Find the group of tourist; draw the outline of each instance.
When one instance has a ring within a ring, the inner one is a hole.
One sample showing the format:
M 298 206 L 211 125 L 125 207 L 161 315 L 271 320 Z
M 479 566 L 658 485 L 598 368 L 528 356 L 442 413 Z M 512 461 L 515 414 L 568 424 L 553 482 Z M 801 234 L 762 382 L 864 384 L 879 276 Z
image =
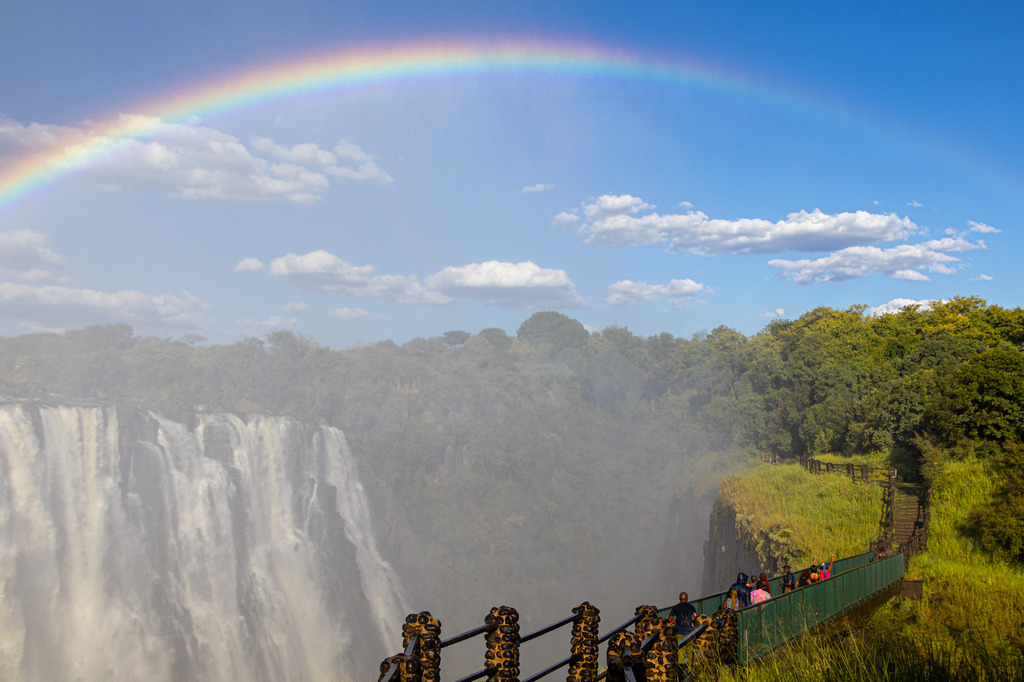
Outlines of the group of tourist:
M 737 577 L 737 581 L 729 587 L 723 606 L 724 609 L 736 611 L 751 605 L 763 602 L 771 598 L 771 585 L 766 573 L 761 573 L 756 577 L 740 572 Z M 783 566 L 784 574 L 780 582 L 782 595 L 798 588 L 830 578 L 835 559 L 833 555 L 828 563 L 814 559 L 810 568 L 801 572 L 799 578 L 795 578 L 788 563 Z M 688 593 L 682 592 L 679 596 L 679 603 L 671 608 L 669 618 L 676 626 L 678 634 L 683 637 L 692 633 L 696 616 L 696 608 L 688 602 Z

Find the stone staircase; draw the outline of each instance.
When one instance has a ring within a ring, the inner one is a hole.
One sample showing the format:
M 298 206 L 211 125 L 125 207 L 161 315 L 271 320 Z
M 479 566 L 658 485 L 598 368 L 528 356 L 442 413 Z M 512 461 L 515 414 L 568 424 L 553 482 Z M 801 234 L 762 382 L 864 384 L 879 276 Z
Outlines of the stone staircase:
M 902 552 L 907 563 L 911 557 L 927 550 L 927 537 L 929 521 L 929 490 L 921 486 L 894 483 L 891 509 L 892 517 L 891 532 L 887 532 L 880 541 L 893 550 Z

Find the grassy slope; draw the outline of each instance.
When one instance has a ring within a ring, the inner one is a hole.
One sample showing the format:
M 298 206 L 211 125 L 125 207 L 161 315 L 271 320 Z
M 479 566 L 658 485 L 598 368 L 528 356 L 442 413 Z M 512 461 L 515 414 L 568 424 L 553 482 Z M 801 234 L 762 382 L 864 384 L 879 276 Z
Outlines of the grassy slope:
M 864 630 L 835 630 L 809 637 L 753 667 L 705 671 L 705 676 L 726 680 L 1024 680 L 1024 571 L 980 553 L 959 531 L 971 507 L 988 497 L 993 484 L 984 464 L 970 460 L 949 463 L 934 487 L 929 552 L 912 560 L 907 578 L 924 580 L 924 594 L 920 602 L 896 598 L 877 611 Z M 792 530 L 791 546 L 807 554 L 843 556 L 865 550 L 867 541 L 878 534 L 881 508 L 877 491 L 873 495 L 875 509 L 869 512 L 873 497 L 856 490 L 875 486 L 858 486 L 837 475 L 812 476 L 794 467 L 764 467 L 722 483 L 723 495 L 734 505 L 752 537 L 768 537 L 779 524 Z
M 882 498 L 882 490 L 879 486 L 856 483 L 841 475 L 813 475 L 795 465 L 778 466 L 763 464 L 746 474 L 727 479 L 721 483 L 720 501 L 736 509 L 738 529 L 754 542 L 762 562 L 767 564 L 771 558 L 788 561 L 794 566 L 808 565 L 813 558 L 842 557 L 867 551 L 869 542 L 878 537 Z

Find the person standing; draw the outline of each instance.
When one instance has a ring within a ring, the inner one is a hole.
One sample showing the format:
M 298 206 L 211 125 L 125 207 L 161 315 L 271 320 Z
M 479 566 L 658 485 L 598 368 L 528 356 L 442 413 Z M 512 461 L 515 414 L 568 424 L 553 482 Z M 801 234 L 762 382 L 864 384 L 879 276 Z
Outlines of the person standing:
M 748 584 L 748 575 L 742 572 L 738 574 L 737 580 L 734 584 L 730 586 L 730 590 L 735 588 L 743 608 L 750 605 L 750 594 L 751 588 Z
M 688 602 L 688 594 L 682 591 L 679 595 L 679 602 L 671 608 L 669 615 L 669 620 L 675 624 L 679 636 L 684 637 L 692 633 L 694 620 L 696 616 L 696 610 L 694 606 Z
M 787 564 L 783 566 L 785 573 L 781 581 L 782 593 L 784 594 L 795 589 L 795 579 L 791 571 L 791 567 Z
M 738 611 L 745 606 L 738 594 L 738 591 L 736 587 L 730 587 L 728 594 L 723 604 L 723 609 L 734 611 Z

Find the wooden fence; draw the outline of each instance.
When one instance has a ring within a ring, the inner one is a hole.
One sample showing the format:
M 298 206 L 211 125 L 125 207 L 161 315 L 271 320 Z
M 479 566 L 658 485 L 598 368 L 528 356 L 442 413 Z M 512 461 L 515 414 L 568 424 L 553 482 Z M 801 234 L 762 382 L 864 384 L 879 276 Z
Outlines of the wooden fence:
M 849 476 L 852 480 L 865 483 L 874 482 L 887 488 L 883 510 L 885 530 L 877 540 L 871 544 L 871 548 L 876 554 L 876 558 L 883 558 L 892 553 L 894 545 L 898 545 L 907 563 L 911 557 L 927 550 L 927 536 L 930 523 L 930 512 L 931 490 L 924 487 L 899 482 L 896 469 L 892 467 L 874 467 L 862 464 L 827 462 L 807 457 L 801 457 L 797 460 L 784 460 L 780 457 L 762 453 L 760 461 L 773 464 L 798 464 L 813 474 L 837 474 Z M 921 511 L 911 523 L 912 529 L 901 528 L 908 522 L 903 518 L 908 512 L 904 510 L 901 517 L 898 513 L 897 490 L 905 496 L 916 497 Z

